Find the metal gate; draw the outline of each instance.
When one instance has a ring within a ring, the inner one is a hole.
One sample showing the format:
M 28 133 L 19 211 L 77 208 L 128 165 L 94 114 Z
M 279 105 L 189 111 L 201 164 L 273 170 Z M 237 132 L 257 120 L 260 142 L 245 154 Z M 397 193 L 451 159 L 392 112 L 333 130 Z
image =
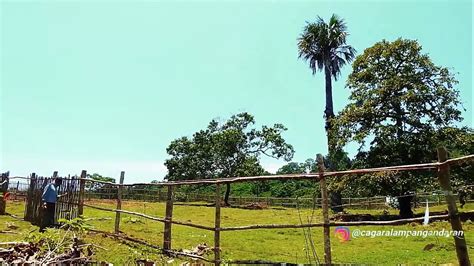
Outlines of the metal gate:
M 73 219 L 79 216 L 78 208 L 82 196 L 80 192 L 80 180 L 76 177 L 70 177 L 66 178 L 62 178 L 62 184 L 58 190 L 58 195 L 67 194 L 58 200 L 55 211 L 55 223 L 57 223 L 58 219 Z M 30 179 L 29 189 L 27 193 L 24 217 L 24 220 L 29 221 L 35 225 L 41 225 L 41 221 L 43 216 L 42 199 L 41 199 L 44 189 L 49 183 L 53 182 L 54 178 L 48 177 L 39 177 L 32 175 Z

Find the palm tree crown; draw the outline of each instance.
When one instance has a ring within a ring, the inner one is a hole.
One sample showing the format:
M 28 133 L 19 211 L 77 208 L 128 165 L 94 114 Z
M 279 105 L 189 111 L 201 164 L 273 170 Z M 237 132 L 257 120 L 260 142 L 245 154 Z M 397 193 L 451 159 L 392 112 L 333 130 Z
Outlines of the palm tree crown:
M 319 70 L 327 68 L 332 76 L 337 80 L 343 65 L 353 60 L 356 52 L 354 48 L 346 44 L 347 28 L 344 20 L 333 14 L 330 19 L 328 25 L 319 15 L 316 23 L 307 23 L 302 34 L 298 40 L 299 58 L 302 58 L 309 62 L 310 67 L 314 74 Z

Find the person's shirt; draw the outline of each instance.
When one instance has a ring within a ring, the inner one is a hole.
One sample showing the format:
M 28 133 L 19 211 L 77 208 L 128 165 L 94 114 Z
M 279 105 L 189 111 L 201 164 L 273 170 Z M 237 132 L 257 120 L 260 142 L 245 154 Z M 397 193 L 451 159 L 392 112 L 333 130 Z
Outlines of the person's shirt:
M 52 203 L 56 203 L 57 201 L 58 194 L 57 193 L 57 187 L 52 183 L 50 184 L 49 184 L 45 187 L 43 192 L 42 197 L 43 202 Z

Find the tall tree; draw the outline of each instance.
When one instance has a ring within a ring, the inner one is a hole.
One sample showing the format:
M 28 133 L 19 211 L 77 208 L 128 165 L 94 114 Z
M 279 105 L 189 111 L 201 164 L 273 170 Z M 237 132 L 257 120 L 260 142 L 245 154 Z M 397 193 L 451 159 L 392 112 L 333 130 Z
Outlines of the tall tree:
M 305 26 L 304 31 L 298 39 L 299 58 L 302 58 L 308 62 L 314 76 L 319 71 L 324 71 L 325 79 L 326 107 L 325 106 L 324 116 L 326 123 L 325 127 L 327 132 L 328 144 L 330 148 L 330 138 L 331 120 L 334 116 L 332 89 L 332 78 L 337 80 L 341 72 L 342 67 L 354 59 L 356 51 L 352 46 L 346 44 L 346 39 L 348 35 L 347 28 L 345 21 L 333 13 L 328 24 L 319 16 L 316 23 L 309 23 Z
M 264 126 L 260 129 L 251 128 L 255 121 L 253 116 L 247 113 L 240 113 L 221 123 L 215 120 L 211 121 L 206 129 L 196 132 L 192 138 L 184 137 L 172 141 L 167 150 L 171 158 L 166 160 L 165 164 L 168 169 L 167 180 L 174 180 L 221 178 L 236 176 L 255 175 L 261 174 L 263 169 L 258 162 L 261 155 L 278 159 L 282 158 L 289 162 L 293 156 L 294 152 L 293 147 L 284 140 L 281 134 L 287 129 L 282 124 L 276 124 L 272 127 Z M 228 205 L 231 186 L 227 183 L 224 201 Z
M 336 80 L 339 76 L 342 68 L 345 64 L 350 62 L 354 59 L 356 51 L 352 46 L 346 44 L 346 39 L 348 35 L 347 27 L 343 19 L 333 14 L 327 24 L 319 15 L 315 23 L 307 23 L 298 41 L 299 58 L 302 58 L 309 63 L 313 75 L 320 71 L 324 71 L 325 79 L 325 89 L 326 105 L 324 113 L 324 117 L 326 121 L 325 126 L 328 143 L 328 153 L 331 158 L 335 151 L 332 145 L 333 141 L 331 136 L 332 122 L 334 114 L 332 91 L 332 77 Z M 336 202 L 340 202 L 340 191 L 330 197 L 336 198 Z M 342 207 L 337 209 L 341 211 Z
M 422 48 L 417 41 L 398 39 L 392 42 L 382 41 L 365 50 L 363 54 L 357 57 L 353 65 L 353 70 L 348 79 L 347 86 L 351 91 L 350 102 L 341 112 L 334 121 L 338 136 L 339 144 L 342 145 L 350 141 L 357 141 L 360 145 L 360 152 L 357 157 L 358 165 L 373 167 L 427 162 L 435 159 L 434 133 L 451 125 L 456 121 L 461 121 L 461 113 L 458 109 L 459 103 L 459 93 L 453 86 L 458 83 L 452 73 L 446 68 L 435 65 L 427 54 L 421 52 Z M 412 193 L 420 184 L 426 184 L 429 175 L 407 173 L 402 174 L 391 174 L 374 176 L 377 181 L 374 188 L 378 188 L 380 193 L 385 193 L 395 196 Z M 410 205 L 411 197 L 399 197 L 400 214 L 403 218 L 413 216 Z M 365 142 L 370 142 L 369 150 L 363 150 Z

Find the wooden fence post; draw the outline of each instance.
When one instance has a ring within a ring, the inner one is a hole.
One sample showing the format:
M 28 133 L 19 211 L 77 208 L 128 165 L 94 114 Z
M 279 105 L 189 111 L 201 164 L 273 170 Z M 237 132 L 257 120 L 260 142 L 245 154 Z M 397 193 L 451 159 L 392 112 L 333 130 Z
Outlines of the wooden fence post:
M 215 265 L 220 265 L 220 232 L 221 212 L 221 200 L 220 185 L 218 182 L 216 185 L 215 207 L 215 216 L 214 245 Z
M 87 177 L 87 172 L 86 170 L 82 170 L 80 178 L 80 185 L 79 198 L 78 215 L 83 215 L 84 201 L 85 182 L 85 178 Z
M 171 229 L 172 225 L 171 220 L 172 222 L 173 204 L 173 193 L 174 187 L 171 185 L 169 185 L 168 188 L 166 206 L 166 214 L 164 226 L 164 235 L 163 246 L 165 251 L 167 250 L 171 250 L 171 233 L 172 233 Z
M 7 172 L 1 174 L 0 183 L 0 215 L 5 215 L 6 211 L 6 201 L 4 197 L 4 195 L 8 192 L 9 180 L 9 172 Z
M 14 196 L 15 200 L 17 200 L 19 188 L 19 185 L 20 181 L 17 181 L 17 183 L 15 193 L 15 198 Z
M 120 175 L 120 186 L 118 186 L 117 193 L 117 210 L 121 210 L 122 200 L 122 194 L 124 178 L 125 173 L 123 170 Z M 119 233 L 120 221 L 120 212 L 116 212 L 115 225 L 115 233 L 117 234 Z
M 25 212 L 24 215 L 24 220 L 32 222 L 33 220 L 34 213 L 35 211 L 33 209 L 33 195 L 34 189 L 36 182 L 36 174 L 34 173 L 33 172 L 30 176 L 30 181 L 27 193 L 26 202 Z
M 322 205 L 324 224 L 324 256 L 326 265 L 331 265 L 331 260 L 332 262 L 331 256 L 330 233 L 329 219 L 328 210 L 328 199 L 327 188 L 324 173 L 325 170 L 323 157 L 321 154 L 317 154 L 317 161 L 320 181 L 320 185 L 322 198 Z
M 471 265 L 469 259 L 465 236 L 459 216 L 458 210 L 455 202 L 456 198 L 453 194 L 450 182 L 450 167 L 446 164 L 438 167 L 438 180 L 445 196 L 446 202 L 448 208 L 450 219 L 451 226 L 452 230 L 459 232 L 463 232 L 463 236 L 454 236 L 454 238 L 459 265 L 464 266 Z M 438 160 L 441 164 L 447 160 L 447 152 L 444 147 L 439 147 L 437 150 L 438 156 Z

